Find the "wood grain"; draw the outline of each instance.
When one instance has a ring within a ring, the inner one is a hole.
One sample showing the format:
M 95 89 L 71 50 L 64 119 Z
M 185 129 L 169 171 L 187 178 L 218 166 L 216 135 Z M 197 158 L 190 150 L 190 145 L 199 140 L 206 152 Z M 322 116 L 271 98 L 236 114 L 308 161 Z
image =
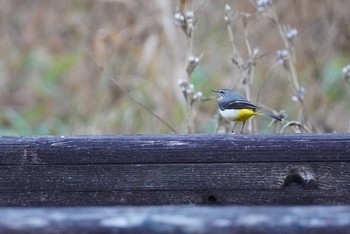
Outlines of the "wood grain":
M 276 135 L 262 134 L 200 134 L 198 135 L 132 135 L 102 136 L 22 137 L 0 137 L 0 165 L 11 164 L 71 164 L 108 163 L 137 163 L 141 164 L 154 163 L 198 163 L 203 162 L 208 163 L 235 162 L 316 162 L 333 161 L 350 162 L 350 134 L 280 134 Z
M 46 137 L 0 137 L 0 206 L 29 206 L 112 205 L 155 205 L 178 204 L 242 204 L 246 205 L 271 204 L 349 204 L 350 178 L 350 134 L 308 135 L 304 134 L 292 135 L 233 135 L 145 135 Z

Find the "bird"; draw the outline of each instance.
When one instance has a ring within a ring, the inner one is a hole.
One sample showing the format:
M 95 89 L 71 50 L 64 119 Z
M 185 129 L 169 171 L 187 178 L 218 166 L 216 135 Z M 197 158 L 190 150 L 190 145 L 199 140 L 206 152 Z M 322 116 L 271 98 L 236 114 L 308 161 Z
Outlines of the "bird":
M 283 121 L 283 118 L 263 110 L 259 107 L 248 100 L 245 96 L 230 89 L 219 89 L 217 90 L 211 90 L 219 95 L 220 99 L 218 105 L 221 116 L 228 121 L 243 122 L 242 128 L 240 132 L 241 134 L 243 131 L 243 129 L 247 120 L 253 116 L 257 115 L 261 115 L 269 117 L 274 119 L 278 121 Z

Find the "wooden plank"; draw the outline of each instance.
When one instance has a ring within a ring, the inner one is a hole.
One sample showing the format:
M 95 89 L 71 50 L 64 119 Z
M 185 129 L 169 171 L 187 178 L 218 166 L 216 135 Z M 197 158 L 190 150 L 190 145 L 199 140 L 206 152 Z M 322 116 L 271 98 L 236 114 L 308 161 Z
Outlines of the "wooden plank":
M 18 206 L 22 207 L 65 206 L 86 206 L 141 205 L 195 205 L 228 205 L 232 204 L 239 205 L 349 205 L 350 191 L 328 191 L 328 192 L 316 190 L 256 190 L 252 189 L 250 190 L 178 190 L 174 191 L 164 190 L 148 190 L 144 191 L 140 190 L 120 191 L 111 190 L 105 191 L 59 191 L 61 190 L 37 191 L 7 192 L 0 192 L 0 202 L 1 206 L 12 207 Z
M 206 234 L 213 233 L 248 233 L 267 234 L 284 233 L 288 234 L 295 233 L 301 234 L 316 233 L 320 234 L 349 233 L 350 227 L 350 206 L 341 207 L 220 207 L 164 207 L 145 207 L 81 208 L 7 208 L 0 209 L 0 233 L 40 233 L 44 234 L 55 233 L 138 233 L 142 234 L 153 233 L 171 234 L 200 233 Z
M 56 137 L 0 137 L 0 206 L 105 205 L 153 205 L 176 204 L 243 204 L 247 205 L 270 204 L 349 204 L 350 178 L 350 134 L 328 135 L 242 135 L 182 135 L 90 136 Z
M 261 134 L 200 134 L 198 135 L 131 135 L 103 136 L 25 137 L 0 137 L 0 165 L 41 164 L 71 164 L 116 163 L 114 164 L 133 163 L 143 164 L 152 163 L 206 163 L 211 162 L 215 163 L 224 162 L 299 162 L 350 161 L 350 134 L 281 134 L 277 135 Z
M 131 193 L 114 200 L 114 204 L 166 204 L 163 199 L 165 192 L 186 191 L 202 191 L 213 192 L 215 199 L 215 203 L 230 204 L 258 204 L 257 191 L 270 191 L 271 199 L 266 199 L 266 201 L 277 203 L 279 195 L 282 191 L 295 190 L 299 191 L 298 196 L 294 199 L 289 198 L 289 204 L 305 204 L 305 200 L 299 200 L 303 197 L 309 197 L 310 204 L 315 204 L 318 198 L 311 199 L 316 195 L 330 199 L 323 204 L 349 204 L 350 178 L 350 163 L 344 162 L 337 162 L 323 163 L 319 162 L 309 163 L 286 163 L 273 162 L 269 163 L 200 163 L 192 164 L 188 163 L 170 164 L 105 164 L 57 165 L 27 165 L 16 166 L 12 165 L 0 166 L 0 190 L 3 197 L 8 199 L 0 199 L 0 205 L 14 205 L 12 194 L 22 194 L 25 201 L 34 192 L 45 192 L 41 197 L 47 197 L 59 192 L 59 194 L 80 192 L 88 193 L 90 197 L 70 203 L 72 199 L 65 199 L 63 205 L 96 205 L 96 194 L 110 192 L 109 198 L 116 192 L 129 192 Z M 192 193 L 192 197 L 189 201 L 182 197 L 182 204 L 192 203 L 197 204 L 203 204 L 205 200 L 201 199 L 203 193 Z M 143 199 L 138 200 L 134 198 L 126 199 L 127 195 L 133 197 L 136 191 L 143 191 L 143 195 L 147 197 L 148 202 Z M 168 204 L 178 203 L 179 201 L 168 195 Z M 301 176 L 296 180 L 287 181 L 290 175 Z M 112 204 L 100 197 L 100 204 Z M 235 191 L 241 191 L 241 197 L 237 200 Z M 217 191 L 228 191 L 225 198 Z M 157 191 L 160 193 L 150 193 L 146 195 L 147 191 Z M 34 199 L 33 204 L 37 204 L 38 200 Z M 339 199 L 333 198 L 336 193 Z M 210 204 L 210 199 L 205 203 Z M 300 195 L 300 190 L 304 195 Z M 46 200 L 43 204 L 47 204 Z
M 333 190 L 350 190 L 350 163 L 342 163 L 337 162 L 328 164 L 318 163 L 295 164 L 291 163 L 240 163 L 236 164 L 232 163 L 214 164 L 153 164 L 108 165 L 104 164 L 98 165 L 59 165 L 55 166 L 51 165 L 29 166 L 24 167 L 0 166 L 0 191 L 14 191 L 29 190 L 29 191 L 57 189 L 58 188 L 62 191 L 72 191 L 76 190 L 81 191 L 134 190 L 206 190 L 210 189 L 217 190 L 235 190 L 250 189 L 259 190 L 274 189 L 278 190 L 283 189 L 285 179 L 293 168 L 304 168 L 306 172 L 304 185 L 300 185 L 306 189 Z

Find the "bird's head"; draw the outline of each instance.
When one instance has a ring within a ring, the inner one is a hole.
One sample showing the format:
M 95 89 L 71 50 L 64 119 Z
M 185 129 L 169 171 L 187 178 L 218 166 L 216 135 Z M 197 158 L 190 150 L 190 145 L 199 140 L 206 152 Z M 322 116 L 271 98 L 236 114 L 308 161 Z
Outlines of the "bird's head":
M 231 94 L 234 92 L 230 89 L 219 89 L 217 90 L 211 90 L 211 91 L 216 93 L 221 97 L 219 98 L 224 98 L 226 95 Z

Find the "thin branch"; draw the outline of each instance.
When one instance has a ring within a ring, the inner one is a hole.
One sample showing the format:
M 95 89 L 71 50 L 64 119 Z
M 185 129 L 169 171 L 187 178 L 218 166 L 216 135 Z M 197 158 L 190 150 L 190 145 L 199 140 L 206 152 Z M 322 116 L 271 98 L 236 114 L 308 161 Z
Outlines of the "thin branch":
M 144 104 L 133 97 L 128 91 L 128 90 L 123 87 L 116 79 L 112 78 L 98 62 L 96 58 L 94 57 L 90 51 L 87 51 L 89 55 L 94 61 L 100 70 L 104 75 L 106 77 L 118 86 L 123 93 L 129 98 L 144 109 L 152 115 L 170 130 L 174 133 L 177 134 L 177 131 L 168 123 L 164 120 L 158 115 L 154 112 L 148 107 Z

